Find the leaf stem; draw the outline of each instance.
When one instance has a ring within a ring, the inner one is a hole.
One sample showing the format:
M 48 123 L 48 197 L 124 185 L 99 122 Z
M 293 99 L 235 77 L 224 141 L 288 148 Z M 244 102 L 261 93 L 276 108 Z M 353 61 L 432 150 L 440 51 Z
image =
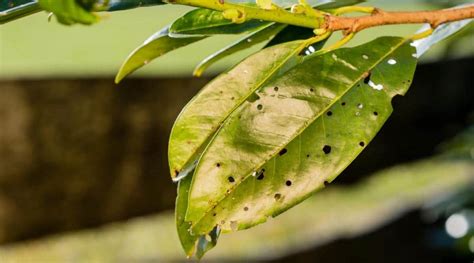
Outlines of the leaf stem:
M 433 29 L 442 24 L 467 19 L 474 18 L 474 5 L 471 5 L 453 9 L 446 9 L 431 11 L 391 12 L 387 12 L 377 8 L 356 6 L 344 7 L 330 10 L 325 12 L 315 9 L 316 12 L 291 12 L 282 8 L 262 9 L 257 6 L 245 5 L 233 3 L 229 3 L 224 0 L 167 0 L 171 4 L 177 4 L 205 8 L 223 12 L 227 10 L 237 10 L 241 20 L 233 19 L 235 21 L 242 22 L 253 19 L 269 21 L 316 29 L 324 29 L 331 32 L 340 31 L 345 31 L 346 34 L 355 33 L 368 28 L 377 26 L 399 24 L 416 24 L 429 23 Z M 353 12 L 371 13 L 368 15 L 353 17 L 344 17 L 339 15 Z
M 168 3 L 173 4 L 185 5 L 210 9 L 223 12 L 227 10 L 237 10 L 240 14 L 240 16 L 245 17 L 245 20 L 252 20 L 252 19 L 276 22 L 309 28 L 320 28 L 325 22 L 324 12 L 298 13 L 293 13 L 282 8 L 266 9 L 262 9 L 256 6 L 229 3 L 224 0 L 168 0 Z
M 356 17 L 342 17 L 331 15 L 327 17 L 324 27 L 332 31 L 342 30 L 348 32 L 357 32 L 372 27 L 385 25 L 402 24 L 419 24 L 426 23 L 430 24 L 433 29 L 442 24 L 467 19 L 474 18 L 474 5 L 470 5 L 465 7 L 453 9 L 446 9 L 431 11 L 394 12 L 387 12 L 380 9 L 374 9 L 371 15 Z

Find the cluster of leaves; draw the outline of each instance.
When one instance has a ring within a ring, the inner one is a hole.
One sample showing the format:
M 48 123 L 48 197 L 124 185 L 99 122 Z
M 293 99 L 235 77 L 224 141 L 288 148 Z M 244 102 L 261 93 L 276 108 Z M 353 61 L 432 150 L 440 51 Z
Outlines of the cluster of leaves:
M 194 74 L 199 75 L 213 63 L 235 52 L 263 43 L 264 48 L 216 78 L 199 92 L 182 111 L 172 129 L 169 145 L 169 163 L 173 180 L 179 182 L 176 215 L 178 231 L 182 245 L 187 255 L 200 257 L 215 245 L 221 231 L 227 232 L 249 228 L 283 212 L 299 203 L 332 181 L 350 164 L 375 136 L 392 112 L 391 101 L 394 96 L 406 94 L 412 80 L 418 57 L 436 42 L 454 33 L 469 22 L 465 21 L 439 27 L 432 37 L 415 43 L 403 37 L 383 37 L 354 48 L 344 48 L 328 51 L 324 49 L 324 41 L 309 46 L 307 39 L 314 36 L 313 30 L 274 22 L 252 20 L 237 24 L 225 18 L 222 12 L 205 9 L 194 9 L 153 35 L 129 55 L 117 74 L 116 82 L 153 60 L 173 50 L 218 34 L 245 34 L 240 40 L 214 53 L 197 66 Z M 163 1 L 113 0 L 65 0 L 60 2 L 49 0 L 38 0 L 43 9 L 53 12 L 61 23 L 68 24 L 76 23 L 89 24 L 97 21 L 96 11 L 111 11 L 146 5 L 163 4 Z M 315 8 L 323 11 L 363 2 L 355 0 L 342 0 L 329 2 L 307 1 Z M 291 0 L 277 0 L 272 3 L 287 9 L 296 2 Z M 226 0 L 246 6 L 255 4 L 254 0 Z

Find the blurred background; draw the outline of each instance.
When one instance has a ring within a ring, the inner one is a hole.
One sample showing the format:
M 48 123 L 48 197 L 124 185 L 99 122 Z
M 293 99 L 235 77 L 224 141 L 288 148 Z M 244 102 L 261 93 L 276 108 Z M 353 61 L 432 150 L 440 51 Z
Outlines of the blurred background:
M 47 19 L 47 14 L 43 12 L 0 26 L 0 262 L 151 262 L 186 261 L 179 244 L 174 225 L 173 212 L 176 189 L 168 174 L 167 143 L 172 124 L 183 106 L 214 76 L 258 49 L 244 51 L 216 64 L 206 77 L 191 78 L 193 67 L 207 55 L 235 40 L 238 36 L 219 36 L 173 52 L 151 63 L 118 85 L 113 84 L 114 76 L 125 57 L 149 36 L 190 9 L 185 7 L 159 6 L 105 14 L 101 22 L 93 26 L 63 26 Z M 216 248 L 207 255 L 204 261 L 347 262 L 473 262 L 474 253 L 474 28 L 472 25 L 431 50 L 420 62 L 411 89 L 405 97 L 396 97 L 394 103 L 395 112 L 372 143 L 331 186 L 284 214 L 252 229 L 222 236 Z M 452 6 L 460 1 L 370 1 L 373 5 L 391 10 L 419 10 Z M 415 32 L 420 26 L 390 26 L 361 33 L 350 45 L 356 45 L 385 34 L 406 36 Z

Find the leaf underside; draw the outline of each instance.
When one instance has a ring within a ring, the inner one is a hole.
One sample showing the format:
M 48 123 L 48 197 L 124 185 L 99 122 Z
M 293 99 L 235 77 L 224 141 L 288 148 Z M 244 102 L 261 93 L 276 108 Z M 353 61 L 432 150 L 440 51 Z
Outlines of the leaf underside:
M 209 232 L 217 225 L 224 231 L 244 229 L 265 221 L 267 217 L 277 215 L 300 202 L 332 180 L 358 155 L 377 133 L 392 111 L 391 102 L 392 97 L 406 92 L 413 76 L 416 60 L 413 56 L 415 50 L 403 38 L 385 37 L 355 48 L 342 49 L 309 59 L 291 69 L 287 73 L 256 91 L 257 98 L 245 102 L 230 114 L 209 143 L 199 160 L 189 192 L 186 220 L 192 224 L 191 230 L 194 234 L 203 235 Z M 228 97 L 221 97 L 219 101 L 225 101 Z

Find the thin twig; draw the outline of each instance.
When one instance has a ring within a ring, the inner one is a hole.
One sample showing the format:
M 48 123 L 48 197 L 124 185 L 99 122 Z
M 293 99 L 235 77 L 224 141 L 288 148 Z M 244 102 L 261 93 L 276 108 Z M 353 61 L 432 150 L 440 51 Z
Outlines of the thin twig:
M 441 24 L 451 22 L 472 18 L 474 18 L 474 5 L 455 9 L 447 9 L 432 11 L 395 12 L 388 12 L 378 9 L 374 9 L 374 12 L 370 15 L 355 17 L 342 17 L 331 15 L 326 15 L 326 22 L 323 27 L 331 31 L 337 31 L 341 30 L 349 32 L 358 32 L 365 29 L 377 26 L 399 24 L 417 24 L 426 23 L 430 24 L 432 28 L 435 28 Z

